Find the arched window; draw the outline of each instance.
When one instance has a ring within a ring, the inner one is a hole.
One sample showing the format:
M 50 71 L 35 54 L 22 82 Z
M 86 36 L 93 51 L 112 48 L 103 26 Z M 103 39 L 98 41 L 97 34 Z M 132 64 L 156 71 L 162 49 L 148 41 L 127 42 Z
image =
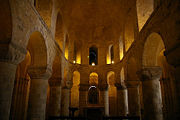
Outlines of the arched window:
M 65 57 L 68 61 L 69 53 L 69 39 L 67 34 L 65 40 L 66 40 L 65 43 Z
M 120 60 L 122 60 L 124 56 L 124 46 L 122 37 L 120 37 L 119 42 L 119 52 Z
M 97 65 L 98 63 L 98 49 L 96 47 L 93 47 L 89 48 L 89 64 L 92 65 Z
M 96 86 L 92 86 L 89 88 L 88 95 L 88 102 L 91 104 L 98 104 L 99 95 L 98 88 L 97 90 Z
M 109 46 L 107 56 L 107 64 L 113 64 L 114 62 L 114 48 L 112 44 L 110 45 Z

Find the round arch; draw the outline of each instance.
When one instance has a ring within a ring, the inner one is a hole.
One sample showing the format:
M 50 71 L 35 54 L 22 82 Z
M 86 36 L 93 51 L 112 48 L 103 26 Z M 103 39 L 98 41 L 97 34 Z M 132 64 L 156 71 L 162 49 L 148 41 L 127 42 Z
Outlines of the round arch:
M 112 71 L 111 71 L 107 73 L 107 83 L 110 85 L 114 85 L 115 83 L 115 73 Z
M 148 66 L 155 66 L 159 65 L 157 63 L 157 59 L 159 55 L 160 52 L 164 49 L 165 49 L 165 48 L 162 38 L 159 34 L 155 33 L 151 33 L 147 38 L 145 42 L 144 47 L 143 53 L 142 60 L 143 67 Z
M 45 43 L 45 39 L 44 38 L 40 32 L 36 31 L 37 32 L 33 32 L 30 37 L 27 47 L 27 49 L 29 52 L 31 56 L 31 66 L 38 67 L 47 66 L 47 47 Z
M 92 72 L 89 76 L 89 83 L 90 85 L 94 85 L 97 86 L 98 84 L 98 74 L 94 72 Z

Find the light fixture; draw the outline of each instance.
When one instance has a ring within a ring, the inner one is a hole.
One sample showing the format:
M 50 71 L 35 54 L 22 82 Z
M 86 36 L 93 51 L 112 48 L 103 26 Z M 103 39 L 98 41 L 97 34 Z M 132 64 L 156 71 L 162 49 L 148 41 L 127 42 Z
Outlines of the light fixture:
M 114 64 L 114 61 L 110 62 L 113 64 Z
M 74 59 L 73 63 L 75 64 L 76 62 Z
M 93 61 L 92 66 L 95 66 L 95 63 Z

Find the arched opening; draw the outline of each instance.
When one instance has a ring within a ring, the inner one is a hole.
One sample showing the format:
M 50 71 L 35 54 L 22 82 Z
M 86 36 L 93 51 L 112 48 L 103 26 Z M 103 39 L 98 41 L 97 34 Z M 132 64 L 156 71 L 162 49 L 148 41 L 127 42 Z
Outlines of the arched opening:
M 107 64 L 114 64 L 114 49 L 113 45 L 109 45 L 107 56 Z
M 89 50 L 89 64 L 94 66 L 95 65 L 99 64 L 98 63 L 98 48 L 94 47 L 90 47 Z
M 73 74 L 73 85 L 71 89 L 71 105 L 70 106 L 74 108 L 79 108 L 79 91 L 80 77 L 80 73 L 78 71 L 74 71 Z M 75 112 L 75 116 L 78 116 L 78 112 Z
M 1 13 L 0 20 L 0 34 L 1 32 L 0 37 L 0 45 L 1 57 L 3 57 L 7 55 L 8 49 L 7 51 L 10 41 L 11 41 L 12 33 L 12 21 L 11 10 L 10 5 L 8 0 L 1 0 L 0 3 L 0 15 Z
M 12 119 L 26 119 L 26 114 L 27 112 L 29 92 L 30 82 L 29 83 L 30 79 L 30 78 L 28 74 L 28 68 L 31 63 L 31 57 L 29 52 L 28 50 L 24 60 L 18 65 L 16 72 L 15 82 L 14 85 L 12 99 L 10 115 L 11 120 Z M 22 94 L 23 93 L 25 94 Z
M 139 30 L 140 32 L 146 22 L 148 20 L 154 9 L 154 0 L 137 0 L 136 3 L 137 10 L 137 14 L 138 22 Z
M 34 0 L 34 5 L 39 13 L 40 15 L 43 19 L 49 28 L 50 28 L 51 22 L 52 11 L 52 7 L 53 5 L 52 0 Z
M 69 51 L 69 39 L 68 35 L 66 35 L 65 42 L 65 51 L 64 55 L 65 53 L 65 57 L 68 61 Z
M 57 52 L 53 62 L 52 70 L 52 74 L 48 82 L 49 82 L 48 87 L 47 97 L 46 108 L 46 117 L 48 118 L 49 116 L 53 116 L 60 115 L 59 111 L 60 109 L 61 103 L 60 105 L 61 97 L 61 90 L 62 70 L 61 66 L 62 68 L 61 62 L 62 62 L 61 58 L 61 54 L 60 54 Z
M 89 82 L 90 86 L 88 92 L 88 103 L 91 104 L 98 104 L 99 100 L 99 91 L 97 87 L 98 85 L 98 74 L 94 72 L 90 74 L 89 78 Z
M 160 35 L 156 33 L 151 33 L 146 40 L 144 47 L 143 58 L 143 67 L 156 66 L 160 66 L 162 69 L 162 74 L 160 80 L 160 86 L 162 106 L 163 112 L 165 114 L 163 114 L 165 118 L 170 119 L 173 114 L 173 107 L 172 109 L 173 104 L 173 100 L 174 96 L 173 92 L 172 92 L 174 88 L 173 77 L 172 71 L 173 71 L 172 67 L 168 64 L 165 57 L 163 53 L 165 49 L 165 47 L 162 39 Z
M 117 103 L 116 99 L 117 101 L 117 90 L 115 86 L 115 81 L 116 83 L 115 78 L 115 73 L 113 71 L 109 71 L 111 72 L 108 72 L 107 77 L 107 82 L 109 86 L 108 90 L 109 100 L 109 112 L 110 116 L 116 116 L 117 109 L 116 111 L 117 107 L 115 106 L 117 106 L 116 101 Z
M 64 51 L 64 44 L 65 38 L 64 27 L 62 17 L 60 13 L 59 12 L 57 16 L 56 25 L 55 38 L 62 52 Z
M 42 104 L 42 103 L 46 103 L 47 99 L 47 96 L 48 84 L 42 84 L 49 82 L 45 80 L 43 81 L 40 80 L 45 79 L 45 78 L 40 79 L 38 75 L 40 75 L 40 76 L 46 73 L 47 71 L 47 60 L 48 62 L 47 55 L 47 47 L 45 43 L 46 43 L 44 38 L 40 32 L 36 31 L 31 34 L 27 47 L 28 50 L 31 56 L 31 64 L 28 69 L 28 74 L 29 74 L 31 79 L 30 84 L 29 94 L 28 109 L 27 116 L 29 119 L 33 119 L 32 112 L 33 111 L 42 111 L 45 116 L 46 104 Z M 41 107 L 36 107 L 36 105 L 41 105 Z M 37 94 L 33 94 L 35 90 Z M 39 113 L 37 112 L 37 114 L 41 114 Z M 33 102 L 36 101 L 36 103 Z M 37 79 L 39 80 L 36 80 Z
M 144 46 L 143 59 L 143 64 L 144 68 L 146 66 L 157 66 L 158 64 L 157 59 L 160 53 L 163 49 L 165 49 L 163 41 L 160 35 L 156 33 L 151 33 L 153 34 L 149 35 L 146 41 Z
M 120 60 L 122 60 L 124 56 L 124 45 L 122 37 L 120 37 L 119 42 L 119 52 Z
M 13 95 L 12 97 L 13 101 L 11 107 L 11 118 L 14 119 L 26 119 L 27 115 L 27 111 L 28 105 L 31 106 L 32 102 L 32 99 L 37 101 L 40 100 L 36 97 L 32 95 L 32 88 L 34 91 L 35 86 L 34 85 L 36 84 L 32 84 L 32 81 L 30 77 L 29 68 L 46 68 L 47 62 L 47 52 L 45 42 L 43 37 L 40 32 L 33 32 L 30 37 L 29 42 L 27 46 L 27 53 L 25 59 L 18 65 L 15 82 L 14 87 Z M 45 70 L 41 72 L 45 72 L 47 70 L 43 69 Z M 44 91 L 48 90 L 44 87 L 45 89 Z M 44 100 L 46 101 L 46 97 Z M 45 94 L 46 96 L 46 91 Z M 31 102 L 29 102 L 30 100 Z M 43 100 L 42 102 L 44 102 Z
M 74 57 L 75 63 L 80 64 L 81 64 L 81 52 L 80 45 L 78 44 L 81 44 L 77 42 L 79 41 L 74 41 Z
M 90 86 L 88 93 L 88 103 L 91 104 L 98 104 L 99 98 L 99 92 L 96 86 Z
M 97 86 L 98 84 L 98 74 L 94 72 L 93 71 L 90 75 L 89 82 L 89 84 L 93 86 Z
M 27 48 L 30 53 L 32 61 L 31 59 L 31 66 L 35 67 L 39 67 L 37 66 L 42 67 L 47 66 L 47 51 L 44 39 L 41 33 L 39 32 L 34 32 L 30 37 L 29 42 Z
M 125 26 L 125 31 L 124 35 L 125 39 L 125 51 L 127 52 L 130 47 L 134 41 L 134 29 L 135 31 L 134 26 L 135 25 L 133 20 L 132 15 L 129 15 L 127 18 Z

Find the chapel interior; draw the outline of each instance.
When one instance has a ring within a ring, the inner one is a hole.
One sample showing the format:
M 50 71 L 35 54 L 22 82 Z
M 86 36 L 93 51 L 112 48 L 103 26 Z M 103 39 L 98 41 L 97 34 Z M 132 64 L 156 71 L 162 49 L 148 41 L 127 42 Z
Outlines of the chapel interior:
M 64 117 L 67 117 L 62 120 L 80 119 L 85 120 L 104 120 L 109 117 L 107 120 L 137 120 L 180 120 L 180 0 L 0 0 L 0 120 L 53 120 L 60 120 Z

